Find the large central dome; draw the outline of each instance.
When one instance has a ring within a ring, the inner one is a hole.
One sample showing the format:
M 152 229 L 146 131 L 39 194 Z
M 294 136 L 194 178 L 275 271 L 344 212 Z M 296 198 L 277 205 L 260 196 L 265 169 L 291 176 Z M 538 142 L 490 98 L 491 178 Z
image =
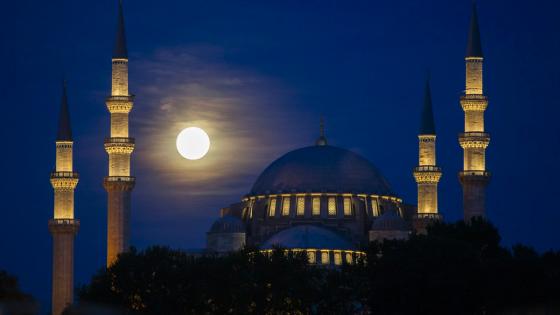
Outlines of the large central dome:
M 270 164 L 258 178 L 249 195 L 260 195 L 284 193 L 343 193 L 389 195 L 393 195 L 389 184 L 377 169 L 366 159 L 348 150 L 327 145 L 317 145 L 291 151 Z

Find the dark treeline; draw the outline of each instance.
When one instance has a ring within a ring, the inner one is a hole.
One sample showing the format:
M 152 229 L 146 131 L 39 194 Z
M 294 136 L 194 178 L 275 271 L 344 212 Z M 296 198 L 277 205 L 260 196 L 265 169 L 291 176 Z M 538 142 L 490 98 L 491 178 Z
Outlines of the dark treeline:
M 493 226 L 483 221 L 474 221 L 467 225 L 461 222 L 453 224 L 437 224 L 431 227 L 427 235 L 414 235 L 407 241 L 388 241 L 372 244 L 367 250 L 367 259 L 363 262 L 334 269 L 308 265 L 305 254 L 286 254 L 278 248 L 270 257 L 250 249 L 224 256 L 208 256 L 194 257 L 184 252 L 163 247 L 152 247 L 140 252 L 134 250 L 121 256 L 113 266 L 96 274 L 90 283 L 79 290 L 79 305 L 68 310 L 66 314 L 86 314 L 87 305 L 109 306 L 127 314 L 381 314 L 558 314 L 560 302 L 560 252 L 550 252 L 539 254 L 529 247 L 518 245 L 509 250 L 501 246 L 499 234 Z
M 0 269 L 0 315 L 31 315 L 36 314 L 39 308 L 36 300 L 32 296 L 21 291 L 16 277 Z

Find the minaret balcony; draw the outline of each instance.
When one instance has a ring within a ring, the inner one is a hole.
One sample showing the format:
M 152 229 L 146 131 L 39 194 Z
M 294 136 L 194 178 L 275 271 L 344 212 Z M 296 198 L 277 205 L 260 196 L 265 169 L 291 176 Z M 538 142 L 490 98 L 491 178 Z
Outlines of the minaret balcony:
M 128 137 L 111 137 L 105 139 L 104 144 L 105 149 L 107 153 L 112 154 L 130 154 L 133 152 L 135 145 L 135 139 Z
M 77 172 L 73 172 L 63 171 L 62 172 L 54 171 L 55 172 L 51 172 L 51 178 L 73 178 L 77 179 L 79 178 L 79 174 Z
M 135 184 L 135 177 L 131 176 L 106 176 L 104 179 L 104 183 L 103 183 L 106 190 L 117 191 L 130 191 L 134 188 Z
M 80 221 L 81 220 L 77 219 L 63 218 L 65 219 L 50 219 L 48 223 L 49 230 L 52 234 L 59 233 L 71 233 L 75 234 L 78 232 L 80 225 Z
M 437 166 L 431 166 L 427 165 L 429 166 L 419 166 L 414 169 L 413 175 L 417 183 L 438 183 L 441 178 L 442 175 L 441 168 Z
M 484 183 L 488 182 L 491 176 L 491 173 L 485 170 L 465 170 L 459 172 L 459 178 L 461 182 L 469 182 L 475 181 L 480 182 L 484 182 Z
M 126 96 L 111 96 L 106 99 L 106 104 L 107 108 L 110 113 L 129 113 L 132 109 L 133 105 L 134 95 L 130 95 Z
M 413 220 L 423 220 L 440 221 L 444 218 L 443 217 L 441 214 L 437 213 L 418 213 L 414 215 L 413 216 Z
M 467 132 L 459 134 L 459 143 L 463 149 L 470 148 L 481 148 L 485 149 L 488 147 L 490 140 L 490 134 L 483 132 Z
M 53 188 L 59 190 L 74 190 L 77 185 L 79 180 L 79 176 L 77 172 L 58 172 L 54 171 L 56 172 L 51 172 L 50 181 Z
M 469 94 L 465 95 L 460 96 L 460 103 L 464 111 L 485 111 L 488 105 L 488 100 L 486 96 L 481 94 Z

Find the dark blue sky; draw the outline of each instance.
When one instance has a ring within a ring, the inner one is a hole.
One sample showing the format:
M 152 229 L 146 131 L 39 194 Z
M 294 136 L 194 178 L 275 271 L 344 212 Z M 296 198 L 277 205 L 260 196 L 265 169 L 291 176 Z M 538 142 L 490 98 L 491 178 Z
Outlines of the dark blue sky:
M 456 140 L 463 127 L 463 114 L 458 101 L 464 86 L 464 56 L 471 1 L 270 1 L 166 1 L 130 0 L 124 2 L 130 59 L 130 91 L 137 95 L 130 133 L 138 140 L 132 166 L 139 182 L 133 197 L 132 243 L 141 248 L 155 243 L 184 248 L 203 248 L 207 229 L 222 207 L 238 200 L 268 163 L 288 150 L 314 143 L 321 113 L 326 117 L 329 143 L 358 151 L 369 159 L 382 171 L 398 194 L 408 203 L 416 203 L 416 187 L 410 171 L 417 163 L 417 135 L 426 73 L 430 68 L 438 141 L 438 163 L 445 173 L 440 184 L 440 210 L 450 222 L 461 217 L 461 192 L 456 173 L 462 166 L 462 152 Z M 103 102 L 110 88 L 110 61 L 116 21 L 116 1 L 18 1 L 5 2 L 0 17 L 0 52 L 3 153 L 0 158 L 3 169 L 0 233 L 0 267 L 18 276 L 24 289 L 40 298 L 46 310 L 50 302 L 51 240 L 46 223 L 52 215 L 52 191 L 48 178 L 54 163 L 54 142 L 63 73 L 69 82 L 69 97 L 75 142 L 75 169 L 80 173 L 75 212 L 82 224 L 76 243 L 76 283 L 85 283 L 105 262 L 106 198 L 101 184 L 108 165 L 102 139 L 108 135 L 109 117 Z M 488 215 L 501 231 L 506 245 L 522 242 L 542 250 L 560 248 L 558 196 L 559 190 L 560 134 L 558 92 L 560 85 L 559 5 L 554 1 L 496 1 L 479 1 L 479 14 L 485 58 L 485 91 L 490 101 L 485 124 L 492 137 L 486 161 L 493 176 L 488 192 Z M 179 158 L 172 144 L 179 129 L 195 124 L 207 129 L 214 144 L 206 160 L 196 164 Z

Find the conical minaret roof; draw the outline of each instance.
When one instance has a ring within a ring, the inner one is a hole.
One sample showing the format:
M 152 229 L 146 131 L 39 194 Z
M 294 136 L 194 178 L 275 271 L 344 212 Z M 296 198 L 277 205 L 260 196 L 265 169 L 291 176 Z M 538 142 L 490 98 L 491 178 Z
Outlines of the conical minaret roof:
M 478 23 L 478 19 L 476 7 L 476 4 L 473 0 L 471 18 L 467 46 L 466 57 L 483 57 L 482 47 L 481 43 L 479 26 Z
M 70 118 L 68 102 L 67 95 L 67 88 L 66 81 L 64 81 L 63 86 L 63 91 L 60 110 L 59 117 L 59 122 L 57 136 L 57 141 L 72 141 L 72 136 Z
M 123 7 L 122 0 L 119 0 L 118 9 L 118 16 L 116 36 L 115 40 L 115 44 L 113 52 L 113 58 L 121 58 L 126 59 L 128 58 L 128 54 L 127 50 L 125 30 L 124 19 Z
M 430 82 L 428 78 L 426 81 L 425 90 L 424 103 L 421 120 L 420 129 L 420 135 L 435 135 L 436 133 L 435 124 L 432 105 L 432 100 L 430 86 Z

